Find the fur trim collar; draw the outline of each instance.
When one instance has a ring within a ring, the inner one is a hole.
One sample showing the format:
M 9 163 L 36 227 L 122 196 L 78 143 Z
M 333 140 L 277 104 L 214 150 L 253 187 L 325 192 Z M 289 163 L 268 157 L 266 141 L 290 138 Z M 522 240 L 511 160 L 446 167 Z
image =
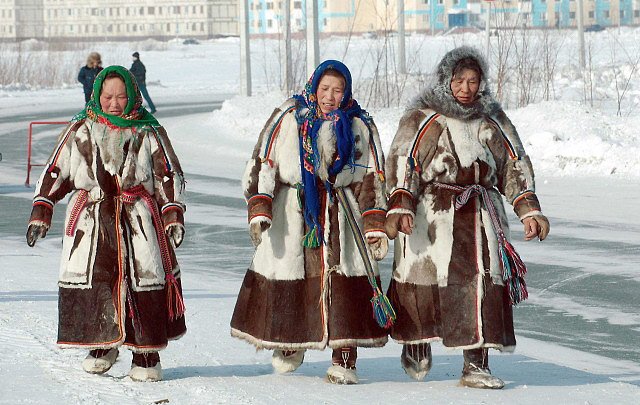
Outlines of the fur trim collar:
M 435 74 L 436 81 L 423 90 L 421 94 L 410 103 L 410 109 L 431 109 L 445 116 L 465 121 L 492 115 L 501 110 L 501 106 L 493 97 L 487 85 L 488 65 L 478 50 L 468 46 L 461 46 L 450 51 L 446 54 L 437 66 Z M 471 58 L 476 60 L 482 69 L 482 78 L 476 102 L 468 107 L 457 102 L 451 92 L 450 85 L 454 67 L 462 58 Z

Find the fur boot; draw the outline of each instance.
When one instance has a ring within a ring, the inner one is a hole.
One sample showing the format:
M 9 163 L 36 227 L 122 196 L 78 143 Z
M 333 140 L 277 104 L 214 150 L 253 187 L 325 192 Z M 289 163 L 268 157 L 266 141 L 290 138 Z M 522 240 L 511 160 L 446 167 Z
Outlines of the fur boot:
M 401 363 L 404 370 L 412 379 L 419 381 L 423 380 L 429 372 L 432 366 L 432 357 L 431 348 L 429 343 L 421 343 L 419 344 L 409 344 L 403 345 L 403 349 L 401 357 Z
M 357 347 L 345 347 L 347 348 L 334 349 L 332 356 L 332 364 L 327 371 L 327 377 L 330 382 L 336 384 L 357 384 L 359 380 L 356 371 Z
M 97 374 L 102 374 L 109 370 L 115 362 L 118 356 L 118 348 L 112 348 L 110 349 L 103 349 L 91 350 L 85 359 L 83 360 L 82 365 L 83 369 L 88 373 Z
M 140 382 L 154 382 L 162 380 L 162 372 L 159 355 L 156 351 L 152 353 L 134 353 L 133 356 L 132 366 L 129 375 L 132 380 Z
M 494 389 L 502 389 L 505 384 L 501 379 L 492 375 L 490 370 L 488 367 L 488 356 L 487 349 L 475 349 L 471 350 L 465 350 L 464 355 L 465 363 L 460 381 L 461 385 L 473 388 Z
M 283 373 L 292 372 L 296 370 L 303 362 L 305 351 L 304 349 L 300 350 L 274 350 L 272 358 L 272 365 L 274 369 L 277 373 Z

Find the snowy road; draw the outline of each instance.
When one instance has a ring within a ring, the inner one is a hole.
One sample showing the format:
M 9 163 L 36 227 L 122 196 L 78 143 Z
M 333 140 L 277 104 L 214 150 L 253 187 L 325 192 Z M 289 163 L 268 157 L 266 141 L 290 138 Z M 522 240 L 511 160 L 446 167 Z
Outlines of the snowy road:
M 24 237 L 32 190 L 24 188 L 24 124 L 0 116 L 0 150 L 5 158 L 0 164 L 0 275 L 0 403 L 14 404 L 125 403 L 145 404 L 167 402 L 181 404 L 222 403 L 391 403 L 429 401 L 433 403 L 572 403 L 637 403 L 640 393 L 640 216 L 633 210 L 640 198 L 640 181 L 619 178 L 599 179 L 538 178 L 538 190 L 543 207 L 552 224 L 552 235 L 543 243 L 516 242 L 516 247 L 529 266 L 530 299 L 514 311 L 519 345 L 515 355 L 493 355 L 491 369 L 508 383 L 502 392 L 487 392 L 457 387 L 462 361 L 461 353 L 444 351 L 439 344 L 434 345 L 434 368 L 424 383 L 411 382 L 399 366 L 400 346 L 392 342 L 382 349 L 360 350 L 358 368 L 362 384 L 350 387 L 333 386 L 322 379 L 330 358 L 330 352 L 309 352 L 301 368 L 290 376 L 272 375 L 269 352 L 257 352 L 243 342 L 230 338 L 228 326 L 239 285 L 253 253 L 246 231 L 245 203 L 241 195 L 239 178 L 243 163 L 236 155 L 248 155 L 252 144 L 224 141 L 230 135 L 217 133 L 206 126 L 210 114 L 183 115 L 177 108 L 157 115 L 168 129 L 188 176 L 187 239 L 177 252 L 183 271 L 189 333 L 161 354 L 166 381 L 155 384 L 136 384 L 127 377 L 131 355 L 122 349 L 117 363 L 103 378 L 85 374 L 79 365 L 86 352 L 58 349 L 55 344 L 57 317 L 57 278 L 63 210 L 57 208 L 51 233 L 34 248 L 27 248 Z M 204 163 L 200 145 L 220 143 L 234 153 L 212 156 Z M 53 130 L 41 132 L 38 158 L 45 159 L 56 134 Z M 518 223 L 513 222 L 512 233 L 517 242 L 522 236 Z M 382 269 L 386 285 L 391 260 L 385 259 Z M 48 118 L 61 118 L 52 112 Z

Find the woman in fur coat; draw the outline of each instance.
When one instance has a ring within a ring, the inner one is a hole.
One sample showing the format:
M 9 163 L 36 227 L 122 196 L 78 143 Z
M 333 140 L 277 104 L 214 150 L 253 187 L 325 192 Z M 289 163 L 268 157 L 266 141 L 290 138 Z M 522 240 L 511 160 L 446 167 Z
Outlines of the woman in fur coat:
M 59 281 L 59 315 L 58 344 L 64 348 L 82 348 L 91 350 L 82 365 L 86 372 L 100 374 L 110 369 L 118 355 L 118 347 L 124 345 L 134 353 L 130 378 L 139 381 L 156 381 L 161 379 L 161 369 L 158 351 L 166 347 L 168 340 L 180 338 L 186 331 L 180 281 L 180 272 L 173 249 L 182 242 L 184 232 L 183 205 L 184 182 L 182 170 L 164 129 L 142 106 L 142 99 L 135 80 L 128 70 L 120 66 L 111 66 L 101 71 L 94 82 L 92 98 L 63 132 L 37 184 L 27 235 L 27 243 L 32 247 L 38 238 L 45 236 L 50 226 L 54 205 L 69 193 L 70 197 L 66 212 Z
M 431 341 L 442 340 L 446 347 L 463 349 L 464 365 L 461 381 L 463 385 L 481 388 L 503 388 L 504 382 L 489 372 L 487 348 L 510 351 L 516 348 L 511 305 L 527 297 L 522 278 L 524 266 L 508 241 L 508 225 L 502 197 L 504 195 L 524 225 L 525 240 L 545 238 L 549 230 L 548 220 L 542 213 L 535 192 L 533 169 L 515 129 L 487 87 L 487 65 L 478 52 L 471 47 L 459 47 L 447 53 L 437 67 L 436 82 L 417 98 L 402 117 L 388 156 L 387 170 L 390 195 L 386 226 L 390 238 L 402 232 L 395 244 L 394 271 L 388 294 L 398 315 L 391 337 L 403 345 L 401 363 L 407 374 L 418 380 L 425 377 L 431 366 Z M 503 273 L 518 272 L 504 281 Z
M 333 349 L 332 364 L 326 375 L 334 383 L 356 383 L 358 379 L 355 371 L 357 347 L 381 347 L 387 342 L 387 332 L 378 325 L 372 316 L 371 303 L 372 292 L 354 234 L 345 220 L 345 210 L 336 197 L 336 191 L 342 188 L 359 226 L 369 244 L 362 253 L 378 260 L 386 254 L 388 244 L 384 228 L 386 209 L 383 169 L 384 165 L 378 133 L 373 121 L 351 96 L 351 74 L 340 61 L 328 60 L 318 66 L 301 94 L 289 99 L 273 112 L 261 133 L 243 178 L 244 193 L 247 200 L 250 236 L 257 249 L 240 291 L 231 323 L 231 334 L 248 342 L 260 349 L 274 349 L 272 364 L 277 372 L 291 372 L 301 365 L 306 349 L 323 349 L 328 346 Z

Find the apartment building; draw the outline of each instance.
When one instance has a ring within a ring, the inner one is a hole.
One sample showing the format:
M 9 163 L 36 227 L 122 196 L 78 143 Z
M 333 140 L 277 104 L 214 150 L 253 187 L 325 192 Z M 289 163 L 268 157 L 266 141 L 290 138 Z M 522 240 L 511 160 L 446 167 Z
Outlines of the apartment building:
M 209 38 L 221 35 L 237 35 L 237 0 L 138 0 L 134 2 L 127 0 L 111 0 L 107 1 L 93 0 L 0 0 L 0 39 L 22 40 L 31 38 L 57 40 L 68 40 L 88 38 L 97 39 L 127 39 L 151 37 L 161 39 L 180 37 Z

